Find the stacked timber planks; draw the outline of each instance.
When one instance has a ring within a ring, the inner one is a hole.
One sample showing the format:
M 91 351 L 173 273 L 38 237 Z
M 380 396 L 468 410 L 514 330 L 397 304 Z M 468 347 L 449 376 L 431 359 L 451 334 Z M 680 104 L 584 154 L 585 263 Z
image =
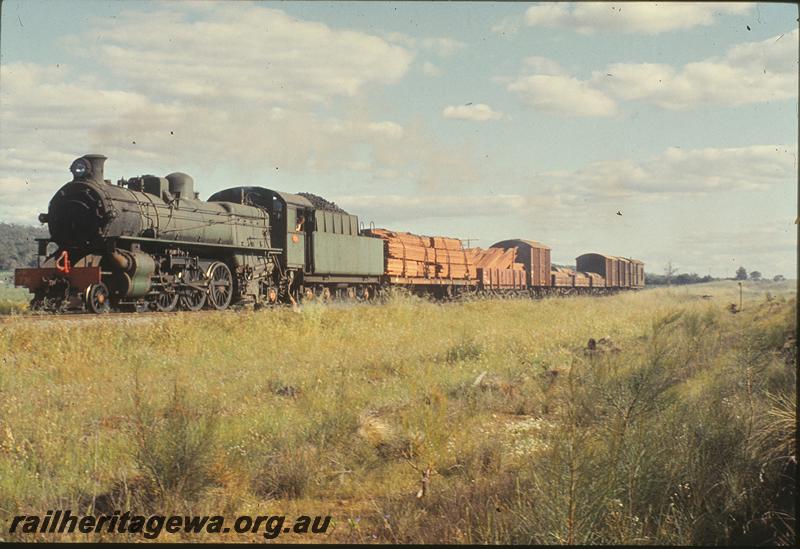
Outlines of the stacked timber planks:
M 603 278 L 594 273 L 589 273 L 580 271 L 576 271 L 565 267 L 552 267 L 552 286 L 558 286 L 581 287 L 590 287 L 600 282 L 597 281 Z
M 515 250 L 511 249 L 507 250 L 496 248 L 483 249 L 479 248 L 474 248 L 467 251 L 472 255 L 476 267 L 487 268 L 509 269 L 513 268 L 515 255 Z
M 482 249 L 478 248 L 473 248 L 468 251 L 472 258 L 477 270 L 478 278 L 484 287 L 488 289 L 524 289 L 526 284 L 526 276 L 524 264 L 515 262 L 516 250 L 512 248 L 507 249 L 497 248 Z
M 475 265 L 459 239 L 436 236 L 432 237 L 403 232 L 396 232 L 383 229 L 370 229 L 363 233 L 384 240 L 385 252 L 385 273 L 391 277 L 437 279 L 449 279 L 469 280 L 475 277 Z
M 582 272 L 588 279 L 589 286 L 594 288 L 599 287 L 605 287 L 605 281 L 602 275 L 596 273 L 590 272 Z

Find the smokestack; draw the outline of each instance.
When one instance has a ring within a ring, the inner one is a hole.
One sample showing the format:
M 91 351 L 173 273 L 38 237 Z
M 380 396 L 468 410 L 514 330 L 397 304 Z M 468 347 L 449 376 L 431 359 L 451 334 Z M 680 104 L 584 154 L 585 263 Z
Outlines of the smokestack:
M 104 182 L 104 164 L 107 159 L 104 155 L 98 154 L 88 154 L 82 157 L 89 161 L 91 168 L 91 178 L 99 182 Z

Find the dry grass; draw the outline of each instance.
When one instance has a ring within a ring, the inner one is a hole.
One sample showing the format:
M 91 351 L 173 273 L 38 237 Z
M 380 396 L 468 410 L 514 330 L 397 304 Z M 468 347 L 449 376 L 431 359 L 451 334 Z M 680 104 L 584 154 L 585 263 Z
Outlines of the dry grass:
M 286 536 L 285 541 L 713 544 L 793 541 L 793 487 L 796 357 L 792 343 L 796 306 L 791 283 L 745 284 L 744 311 L 733 315 L 725 307 L 739 300 L 735 283 L 689 286 L 607 297 L 438 304 L 399 295 L 378 306 L 308 306 L 302 309 L 203 315 L 182 314 L 152 321 L 95 319 L 83 322 L 30 322 L 19 316 L 0 323 L 0 523 L 16 514 L 62 508 L 85 511 L 101 507 L 208 514 L 333 514 L 336 528 L 325 540 Z M 425 497 L 417 498 L 423 472 L 431 470 Z M 588 338 L 604 339 L 595 352 L 585 350 Z M 215 539 L 249 541 L 248 536 L 232 535 Z

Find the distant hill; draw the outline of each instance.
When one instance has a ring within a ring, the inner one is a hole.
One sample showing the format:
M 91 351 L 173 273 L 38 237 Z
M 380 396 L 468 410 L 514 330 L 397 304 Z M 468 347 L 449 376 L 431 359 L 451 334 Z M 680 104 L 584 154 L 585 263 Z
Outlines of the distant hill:
M 0 223 L 0 270 L 11 270 L 16 268 L 36 265 L 37 253 L 37 244 L 34 239 L 49 236 L 47 229 L 21 225 Z

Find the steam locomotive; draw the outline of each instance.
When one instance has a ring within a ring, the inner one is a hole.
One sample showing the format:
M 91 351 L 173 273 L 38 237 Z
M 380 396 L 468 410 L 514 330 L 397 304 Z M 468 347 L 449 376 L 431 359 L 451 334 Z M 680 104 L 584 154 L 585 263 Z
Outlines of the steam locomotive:
M 14 283 L 32 292 L 31 309 L 54 312 L 77 310 L 99 313 L 116 310 L 196 311 L 205 308 L 223 310 L 234 304 L 251 303 L 256 306 L 318 298 L 368 299 L 389 285 L 401 285 L 425 292 L 442 295 L 503 288 L 502 279 L 470 266 L 460 278 L 432 276 L 401 278 L 388 272 L 387 242 L 359 225 L 358 218 L 326 203 L 314 203 L 306 197 L 253 186 L 234 187 L 217 192 L 205 201 L 200 200 L 191 177 L 178 171 L 164 177 L 145 175 L 112 182 L 104 178 L 105 155 L 89 154 L 76 159 L 69 168 L 73 179 L 60 188 L 39 220 L 48 224 L 50 238 L 38 239 L 39 267 L 16 270 Z M 577 274 L 567 283 L 561 273 L 551 275 L 548 249 L 546 261 L 527 262 L 529 273 L 524 282 L 515 276 L 511 289 L 535 294 L 545 289 L 568 285 L 579 289 Z M 604 271 L 591 279 L 596 289 L 604 288 L 641 287 L 645 279 L 631 268 L 627 278 L 610 262 L 588 256 L 597 271 Z M 528 241 L 505 241 L 497 245 L 506 248 Z M 529 244 L 519 244 L 519 256 L 529 253 Z

